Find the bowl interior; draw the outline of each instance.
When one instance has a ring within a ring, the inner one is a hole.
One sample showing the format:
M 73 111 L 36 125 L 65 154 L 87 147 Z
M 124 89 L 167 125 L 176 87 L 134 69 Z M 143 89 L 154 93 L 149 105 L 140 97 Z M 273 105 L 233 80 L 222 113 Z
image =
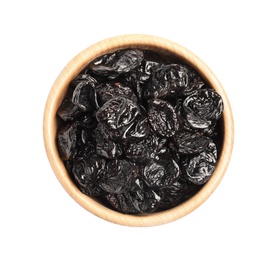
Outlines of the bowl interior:
M 178 219 L 188 214 L 201 205 L 211 194 L 215 190 L 222 178 L 227 168 L 231 156 L 233 144 L 233 119 L 230 104 L 223 88 L 218 80 L 206 64 L 202 61 L 194 54 L 185 48 L 168 40 L 153 36 L 145 35 L 126 35 L 111 38 L 97 43 L 87 48 L 72 59 L 66 66 L 53 84 L 46 103 L 44 117 L 44 139 L 47 156 L 55 174 L 64 188 L 74 200 L 90 212 L 99 217 L 114 223 L 130 226 L 150 226 L 164 224 Z M 221 95 L 224 105 L 224 111 L 219 123 L 220 129 L 220 138 L 217 145 L 219 149 L 217 166 L 210 180 L 191 198 L 179 205 L 171 209 L 142 216 L 123 214 L 108 208 L 96 199 L 87 196 L 80 192 L 71 179 L 59 155 L 56 143 L 56 134 L 61 121 L 56 114 L 59 107 L 64 97 L 70 82 L 93 60 L 101 55 L 126 48 L 138 48 L 142 50 L 149 50 L 154 51 L 177 62 L 185 63 L 195 69 L 210 86 Z

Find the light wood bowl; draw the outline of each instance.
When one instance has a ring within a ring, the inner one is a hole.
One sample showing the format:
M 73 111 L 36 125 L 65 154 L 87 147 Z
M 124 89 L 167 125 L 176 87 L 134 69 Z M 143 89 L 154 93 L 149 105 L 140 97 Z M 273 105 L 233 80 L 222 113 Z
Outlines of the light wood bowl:
M 176 220 L 188 214 L 200 206 L 213 192 L 217 187 L 221 180 L 228 166 L 232 152 L 234 135 L 233 117 L 230 105 L 226 94 L 222 86 L 216 77 L 206 64 L 202 61 L 194 54 L 186 48 L 166 39 L 148 35 L 124 35 L 107 39 L 92 45 L 80 53 L 71 60 L 61 72 L 54 83 L 49 94 L 45 107 L 43 129 L 45 149 L 50 163 L 56 176 L 64 188 L 72 198 L 84 208 L 93 214 L 105 220 L 118 224 L 128 226 L 153 226 L 168 223 Z M 219 154 L 218 164 L 211 178 L 198 193 L 183 203 L 169 210 L 164 211 L 141 216 L 132 215 L 119 213 L 106 207 L 94 199 L 81 193 L 74 183 L 71 179 L 58 153 L 56 142 L 56 135 L 58 126 L 58 122 L 56 114 L 58 108 L 64 96 L 70 82 L 93 60 L 103 54 L 115 51 L 124 48 L 136 48 L 152 50 L 165 55 L 171 55 L 176 56 L 194 68 L 222 97 L 224 104 L 224 110 L 222 120 L 222 133 L 223 137 L 221 151 Z

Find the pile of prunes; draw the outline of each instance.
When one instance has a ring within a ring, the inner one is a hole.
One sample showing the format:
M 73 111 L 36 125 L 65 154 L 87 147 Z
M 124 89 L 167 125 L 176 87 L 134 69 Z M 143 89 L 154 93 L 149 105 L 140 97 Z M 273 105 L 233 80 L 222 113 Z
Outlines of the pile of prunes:
M 70 84 L 57 113 L 60 122 L 57 134 L 57 145 L 59 153 L 71 178 L 82 193 L 97 199 L 109 207 L 120 212 L 130 214 L 148 214 L 153 212 L 167 210 L 183 202 L 195 194 L 211 177 L 217 164 L 218 154 L 222 138 L 222 127 L 221 118 L 223 110 L 223 102 L 221 96 L 210 87 L 193 68 L 175 59 L 169 59 L 153 51 L 134 49 L 123 49 L 115 52 L 106 54 L 92 61 Z

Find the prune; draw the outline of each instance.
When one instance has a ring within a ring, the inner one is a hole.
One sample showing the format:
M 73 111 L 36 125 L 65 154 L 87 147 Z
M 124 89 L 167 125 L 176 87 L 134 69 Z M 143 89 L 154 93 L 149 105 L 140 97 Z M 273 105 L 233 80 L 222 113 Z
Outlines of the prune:
M 189 72 L 187 68 L 183 66 L 176 64 L 166 64 L 168 65 L 163 65 L 155 68 L 144 92 L 144 96 L 147 98 L 162 98 L 171 97 L 178 94 L 188 85 L 189 81 Z
M 217 160 L 217 150 L 215 145 L 212 141 L 210 143 L 206 150 L 205 150 L 194 156 L 190 158 L 187 164 L 185 164 L 182 170 L 182 176 L 189 181 L 197 185 L 201 185 L 207 182 L 210 178 L 215 168 Z
M 87 193 L 85 194 L 91 194 L 90 190 L 93 190 L 95 187 L 95 182 L 101 178 L 104 173 L 105 169 L 106 161 L 102 158 L 96 155 L 92 154 L 88 157 L 81 157 L 75 160 L 73 165 L 72 172 L 75 179 L 75 181 L 78 185 L 80 187 Z
M 223 112 L 223 100 L 201 77 L 197 72 L 186 64 L 180 62 L 178 58 L 166 56 L 147 50 L 123 49 L 115 52 L 106 54 L 90 62 L 76 78 L 68 85 L 68 89 L 57 111 L 59 127 L 57 133 L 57 145 L 60 156 L 71 178 L 81 192 L 91 197 L 97 196 L 98 201 L 115 210 L 127 214 L 148 214 L 169 209 L 180 204 L 198 192 L 205 183 L 209 180 L 215 169 L 217 162 L 217 149 L 222 141 L 221 130 L 222 122 L 218 122 Z
M 84 114 L 84 112 L 90 111 L 94 109 L 98 109 L 99 107 L 94 87 L 95 87 L 96 80 L 92 77 L 86 74 L 80 74 L 76 79 L 72 81 L 66 94 L 59 108 L 58 109 L 57 114 L 65 121 L 71 121 Z
M 190 68 L 188 68 L 188 83 L 183 89 L 181 93 L 182 95 L 186 96 L 190 95 L 193 91 L 197 90 L 203 87 L 205 83 L 203 81 L 199 75 L 193 70 Z
M 209 127 L 212 123 L 220 118 L 222 114 L 223 110 L 223 103 L 222 99 L 219 94 L 217 94 L 214 90 L 208 89 L 201 89 L 194 92 L 184 100 L 183 104 L 183 108 L 186 115 L 186 118 L 189 124 L 194 128 L 205 128 Z
M 57 135 L 57 142 L 59 153 L 61 157 L 61 159 L 65 161 L 73 158 L 73 157 L 77 151 L 77 145 L 78 139 L 77 141 L 78 131 L 77 124 L 78 123 L 75 122 L 68 124 L 60 128 Z
M 151 133 L 145 138 L 136 142 L 131 142 L 127 143 L 124 149 L 126 157 L 129 158 L 134 161 L 139 162 L 144 162 L 146 163 L 154 159 L 160 149 L 166 141 L 166 139 L 163 139 L 159 137 L 153 133 Z
M 79 140 L 78 145 L 86 145 L 91 144 L 95 146 L 95 143 L 94 138 L 92 134 L 93 130 L 95 129 L 97 125 L 96 123 L 97 121 L 94 115 L 89 113 L 90 114 L 86 114 L 83 116 L 79 117 L 76 121 L 78 125 L 78 128 L 80 132 L 80 135 L 78 139 Z
M 95 152 L 96 154 L 108 159 L 114 159 L 119 157 L 122 153 L 122 145 L 119 143 L 112 141 L 107 132 L 101 124 L 100 125 L 99 123 L 94 132 L 94 136 L 96 145 Z
M 210 144 L 211 140 L 210 138 L 203 135 L 195 134 L 194 134 L 190 132 L 178 132 L 173 138 L 173 146 L 178 153 L 185 154 L 192 154 L 199 153 L 206 149 L 206 147 Z
M 90 64 L 90 69 L 95 73 L 101 76 L 107 77 L 109 79 L 113 79 L 119 76 L 119 75 L 127 73 L 134 69 L 140 65 L 143 59 L 143 52 L 139 50 L 122 50 L 114 53 L 105 55 L 100 57 L 94 61 Z
M 135 208 L 139 213 L 149 214 L 157 209 L 161 201 L 162 197 L 162 191 L 155 191 L 151 189 L 147 188 L 147 186 L 140 178 L 136 178 L 132 185 L 130 190 L 128 196 L 131 202 Z
M 72 85 L 74 85 L 74 90 L 72 96 L 72 103 L 79 107 L 82 111 L 89 111 L 93 109 L 94 107 L 98 106 L 97 99 L 96 100 L 95 86 L 96 80 L 90 76 L 86 74 L 82 74 L 76 78 L 73 82 Z
M 145 166 L 143 170 L 143 174 L 144 180 L 149 187 L 154 188 L 163 188 L 168 186 L 172 184 L 180 175 L 180 170 L 179 166 L 169 155 L 165 154 L 161 154 L 156 158 Z
M 115 97 L 121 96 L 129 99 L 133 101 L 133 102 L 137 102 L 138 100 L 132 89 L 126 86 L 125 86 L 119 82 L 114 82 L 116 83 L 103 83 L 97 86 L 96 91 L 99 99 L 101 103 L 102 104 L 106 103 L 106 102 Z
M 100 182 L 100 184 L 101 188 L 110 193 L 120 193 L 124 192 L 127 188 L 129 188 L 131 180 L 135 175 L 135 169 L 134 165 L 130 162 L 126 160 L 114 159 L 116 160 L 111 160 L 107 162 L 104 176 L 103 177 Z
M 140 140 L 147 137 L 150 131 L 150 125 L 149 125 L 147 117 L 141 116 L 133 123 L 132 123 L 130 128 L 127 128 L 123 136 L 124 138 L 124 139 L 133 141 L 138 140 Z
M 150 124 L 153 129 L 157 134 L 165 137 L 169 137 L 174 136 L 179 127 L 179 122 L 178 122 L 176 113 L 172 105 L 168 102 L 163 100 L 157 99 L 153 99 L 148 101 L 148 119 Z
M 72 102 L 72 96 L 69 95 L 71 94 L 67 94 L 67 95 L 64 99 L 57 112 L 57 113 L 61 119 L 62 119 L 65 121 L 71 121 L 73 120 L 84 113 L 78 106 L 73 103 Z
M 147 214 L 151 213 L 156 210 L 159 206 L 160 202 L 162 198 L 162 191 L 155 191 L 146 187 L 145 183 L 140 179 L 135 179 L 131 188 L 131 189 L 125 192 L 117 194 L 111 193 L 105 197 L 112 207 L 118 211 L 125 213 L 134 214 Z
M 128 214 L 138 214 L 139 212 L 139 211 L 133 204 L 130 198 L 130 194 L 128 193 L 120 193 L 118 194 L 110 193 L 106 195 L 105 198 L 113 208 L 120 212 Z
M 169 209 L 183 202 L 187 199 L 189 198 L 192 193 L 191 185 L 186 182 L 178 181 L 180 180 L 175 180 L 171 185 L 163 189 L 163 200 L 161 200 L 161 202 L 159 206 L 161 209 Z
M 96 117 L 99 122 L 110 132 L 110 135 L 116 139 L 122 138 L 126 132 L 126 127 L 128 128 L 141 114 L 141 110 L 137 103 L 123 97 L 116 97 L 111 99 L 102 106 L 96 113 Z

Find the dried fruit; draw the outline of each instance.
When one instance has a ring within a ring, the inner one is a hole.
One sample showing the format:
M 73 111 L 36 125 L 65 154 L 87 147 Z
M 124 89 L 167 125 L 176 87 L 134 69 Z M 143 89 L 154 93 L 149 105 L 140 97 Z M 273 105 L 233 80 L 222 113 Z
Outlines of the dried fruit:
M 220 118 L 222 114 L 223 110 L 223 103 L 222 99 L 219 94 L 217 94 L 214 90 L 208 89 L 202 89 L 194 92 L 184 100 L 183 104 L 183 108 L 188 122 L 193 128 L 200 128 L 200 129 L 209 127 L 212 123 Z
M 174 136 L 179 127 L 179 122 L 178 122 L 176 113 L 172 105 L 168 102 L 163 100 L 157 99 L 153 99 L 148 101 L 148 119 L 151 126 L 156 133 L 161 136 L 168 137 Z
M 169 209 L 178 205 L 194 195 L 211 177 L 217 164 L 218 153 L 217 145 L 222 141 L 219 120 L 223 111 L 223 102 L 220 96 L 206 84 L 197 72 L 185 64 L 178 63 L 176 58 L 170 59 L 159 54 L 148 50 L 125 49 L 106 54 L 92 61 L 70 84 L 63 100 L 56 113 L 62 122 L 57 133 L 57 145 L 59 153 L 71 178 L 82 193 L 92 197 L 98 196 L 98 200 L 115 210 L 127 214 L 149 214 L 153 212 Z
M 175 180 L 179 178 L 180 174 L 180 171 L 179 166 L 172 157 L 166 154 L 162 154 L 158 156 L 157 157 L 157 158 L 146 165 L 143 170 L 143 177 L 147 185 L 152 188 L 163 188 L 167 187 L 172 184 Z

